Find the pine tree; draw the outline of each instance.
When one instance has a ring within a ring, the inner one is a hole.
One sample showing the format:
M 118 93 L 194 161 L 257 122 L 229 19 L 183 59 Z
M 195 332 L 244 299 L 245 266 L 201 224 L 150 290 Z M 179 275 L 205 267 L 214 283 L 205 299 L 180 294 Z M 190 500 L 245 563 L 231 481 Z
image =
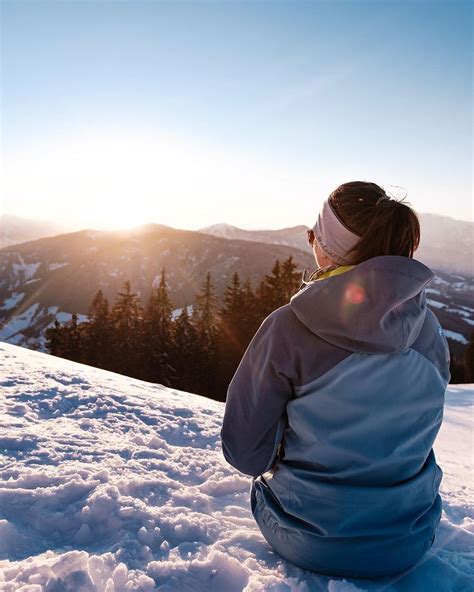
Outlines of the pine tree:
M 127 280 L 124 284 L 122 292 L 118 292 L 111 314 L 112 337 L 114 356 L 112 363 L 112 367 L 113 371 L 131 376 L 139 376 L 139 366 L 138 362 L 142 340 L 141 329 L 141 325 L 142 311 L 139 298 L 137 293 L 132 293 L 131 288 L 130 281 Z
M 269 315 L 275 309 L 282 305 L 282 298 L 281 294 L 282 290 L 282 274 L 280 261 L 277 259 L 272 269 L 271 274 L 265 274 L 256 291 L 258 312 L 261 321 Z
M 240 282 L 239 274 L 235 272 L 232 277 L 231 283 L 225 288 L 223 299 L 223 305 L 220 311 L 218 338 L 219 364 L 217 375 L 218 389 L 221 394 L 226 388 L 231 379 L 245 350 L 245 337 L 244 332 L 246 312 L 244 306 L 244 292 Z
M 231 283 L 225 288 L 223 299 L 223 306 L 220 311 L 221 321 L 226 324 L 229 328 L 236 329 L 240 329 L 240 323 L 243 312 L 243 304 L 244 296 L 242 287 L 241 287 L 239 274 L 235 272 L 232 277 Z
M 257 306 L 259 321 L 258 325 L 273 311 L 288 303 L 292 295 L 296 293 L 300 284 L 300 274 L 296 272 L 297 266 L 291 255 L 281 264 L 277 258 L 270 274 L 266 274 L 257 288 L 256 293 Z
M 88 321 L 85 327 L 85 344 L 84 349 L 85 359 L 85 363 L 101 368 L 109 369 L 112 356 L 112 345 L 111 324 L 108 299 L 103 295 L 103 291 L 99 289 L 95 295 L 88 311 Z
M 463 359 L 465 370 L 465 381 L 469 383 L 474 382 L 474 330 L 470 334 L 469 344 L 467 348 L 464 352 Z
M 450 376 L 451 374 L 450 383 L 453 384 L 458 384 L 466 382 L 466 369 L 462 358 L 458 358 L 457 356 L 451 355 L 450 362 Z
M 301 282 L 301 274 L 295 270 L 299 267 L 293 260 L 293 256 L 291 255 L 283 262 L 281 274 L 281 304 L 278 306 L 282 306 L 290 301 L 291 296 L 297 292 Z
M 210 272 L 208 272 L 205 280 L 202 286 L 201 291 L 196 297 L 196 302 L 194 307 L 193 305 L 192 317 L 197 327 L 205 331 L 212 332 L 216 327 L 217 299 L 212 281 Z
M 173 337 L 172 304 L 168 294 L 165 268 L 163 267 L 161 273 L 160 283 L 158 287 L 153 289 L 143 315 L 143 346 L 141 350 L 142 364 L 146 379 L 155 382 L 170 386 L 174 375 L 174 370 L 171 364 L 171 360 L 173 349 Z
M 272 300 L 272 296 L 270 293 L 269 287 L 265 279 L 261 279 L 255 291 L 256 301 L 256 312 L 257 318 L 261 321 L 272 312 L 273 308 Z
M 244 347 L 246 348 L 261 323 L 262 319 L 259 313 L 258 303 L 257 298 L 251 286 L 250 280 L 247 276 L 247 278 L 243 285 L 242 292 L 242 298 L 243 302 L 242 306 L 244 313 L 242 323 L 242 332 Z
M 80 363 L 84 363 L 84 348 L 85 338 L 84 329 L 85 323 L 79 324 L 77 314 L 73 312 L 71 320 L 61 325 L 55 318 L 54 326 L 46 330 L 45 335 L 47 340 L 46 346 L 51 354 Z
M 83 363 L 84 358 L 83 354 L 84 340 L 84 332 L 78 323 L 78 318 L 76 313 L 73 313 L 70 321 L 66 325 L 66 357 L 70 360 Z
M 53 327 L 46 329 L 45 334 L 46 340 L 45 345 L 47 350 L 49 354 L 60 357 L 64 357 L 64 332 L 63 328 L 59 322 L 56 317 Z
M 211 279 L 211 274 L 208 272 L 201 291 L 196 297 L 196 302 L 193 308 L 192 321 L 196 328 L 197 332 L 197 341 L 199 345 L 199 371 L 196 377 L 196 382 L 199 393 L 212 396 L 216 384 L 215 375 L 217 365 L 218 353 L 217 338 L 218 334 L 217 299 Z
M 172 362 L 175 372 L 172 382 L 172 386 L 181 390 L 192 392 L 196 392 L 196 377 L 199 373 L 199 357 L 197 331 L 190 319 L 186 304 L 175 322 Z
M 268 287 L 269 305 L 272 311 L 276 309 L 280 304 L 281 300 L 282 282 L 282 271 L 279 259 L 277 259 L 272 269 L 271 275 L 265 275 L 265 282 Z

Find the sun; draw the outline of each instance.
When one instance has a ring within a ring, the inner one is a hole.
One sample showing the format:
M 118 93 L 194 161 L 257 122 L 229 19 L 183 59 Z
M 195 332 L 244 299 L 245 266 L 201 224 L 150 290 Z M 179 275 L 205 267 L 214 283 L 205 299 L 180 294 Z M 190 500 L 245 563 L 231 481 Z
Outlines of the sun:
M 129 228 L 154 221 L 159 222 L 156 215 L 166 218 L 176 209 L 175 189 L 178 184 L 175 179 L 184 179 L 183 171 L 189 165 L 184 154 L 173 150 L 172 143 L 164 137 L 131 130 L 113 129 L 102 130 L 84 129 L 67 136 L 57 135 L 19 150 L 5 162 L 4 175 L 8 198 L 18 211 L 23 204 L 24 216 L 67 220 L 73 222 L 82 220 L 99 227 L 114 229 Z

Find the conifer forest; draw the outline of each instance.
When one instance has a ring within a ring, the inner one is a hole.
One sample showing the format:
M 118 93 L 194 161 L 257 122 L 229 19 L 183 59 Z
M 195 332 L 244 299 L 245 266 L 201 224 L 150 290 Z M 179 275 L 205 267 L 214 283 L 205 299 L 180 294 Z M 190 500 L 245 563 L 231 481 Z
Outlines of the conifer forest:
M 254 291 L 248 279 L 242 281 L 237 272 L 233 274 L 220 302 L 215 292 L 210 271 L 203 280 L 201 291 L 196 296 L 192 307 L 184 306 L 178 316 L 173 317 L 174 307 L 169 295 L 165 268 L 162 268 L 159 285 L 153 288 L 147 303 L 142 303 L 138 294 L 133 292 L 130 282 L 126 280 L 111 306 L 101 289 L 97 291 L 89 308 L 87 322 L 78 323 L 77 315 L 73 313 L 72 320 L 62 324 L 57 321 L 46 332 L 46 347 L 50 354 L 144 380 L 203 395 L 224 402 L 228 385 L 250 341 L 264 319 L 274 310 L 287 303 L 300 286 L 301 276 L 293 259 L 290 255 L 282 264 L 277 258 L 270 274 L 265 275 Z

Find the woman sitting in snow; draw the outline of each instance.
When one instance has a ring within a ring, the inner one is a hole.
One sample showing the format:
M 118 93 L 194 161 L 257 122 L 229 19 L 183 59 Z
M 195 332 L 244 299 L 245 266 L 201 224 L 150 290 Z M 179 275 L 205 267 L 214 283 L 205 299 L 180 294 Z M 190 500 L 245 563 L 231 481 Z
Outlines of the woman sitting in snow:
M 252 476 L 251 509 L 262 534 L 277 553 L 302 568 L 330 575 L 369 578 L 396 574 L 416 564 L 432 544 L 441 513 L 441 500 L 438 491 L 442 475 L 432 448 L 442 420 L 445 391 L 450 378 L 448 343 L 434 314 L 427 307 L 425 288 L 435 275 L 427 266 L 412 258 L 421 238 L 418 217 L 409 206 L 390 197 L 375 183 L 353 182 L 340 185 L 323 204 L 317 222 L 308 233 L 318 268 L 290 301 L 267 316 L 251 341 L 230 384 L 221 434 L 225 460 L 242 472 Z

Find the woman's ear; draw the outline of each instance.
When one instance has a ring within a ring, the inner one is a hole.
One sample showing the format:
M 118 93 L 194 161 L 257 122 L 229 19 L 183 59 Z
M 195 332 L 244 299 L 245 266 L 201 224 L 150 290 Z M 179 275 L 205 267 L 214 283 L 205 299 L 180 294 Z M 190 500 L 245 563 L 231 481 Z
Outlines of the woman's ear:
M 318 267 L 324 267 L 329 265 L 333 265 L 336 263 L 328 257 L 321 249 L 318 244 L 316 239 L 313 244 L 313 252 L 315 257 L 316 263 Z

